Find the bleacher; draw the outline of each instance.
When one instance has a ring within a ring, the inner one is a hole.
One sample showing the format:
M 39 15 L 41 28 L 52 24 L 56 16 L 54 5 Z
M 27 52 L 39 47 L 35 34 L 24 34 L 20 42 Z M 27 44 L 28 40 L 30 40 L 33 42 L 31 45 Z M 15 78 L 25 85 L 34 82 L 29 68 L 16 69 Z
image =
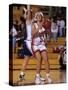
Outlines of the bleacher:
M 65 38 L 58 38 L 58 41 L 56 42 L 55 43 L 52 39 L 51 42 L 48 42 L 47 47 L 48 57 L 50 65 L 50 69 L 59 69 L 60 66 L 59 63 L 58 57 L 59 53 L 53 53 L 53 47 L 59 46 L 60 45 L 64 45 L 65 41 Z M 11 67 L 12 66 L 10 61 L 10 70 L 11 69 L 17 70 L 16 69 L 18 70 L 21 69 L 21 66 L 23 62 L 23 59 L 20 59 L 13 57 L 13 68 L 11 68 Z M 36 69 L 36 61 L 34 57 L 31 57 L 28 64 L 27 69 L 31 69 L 32 71 L 32 69 Z M 44 69 L 44 59 L 42 62 L 42 68 L 40 69 Z

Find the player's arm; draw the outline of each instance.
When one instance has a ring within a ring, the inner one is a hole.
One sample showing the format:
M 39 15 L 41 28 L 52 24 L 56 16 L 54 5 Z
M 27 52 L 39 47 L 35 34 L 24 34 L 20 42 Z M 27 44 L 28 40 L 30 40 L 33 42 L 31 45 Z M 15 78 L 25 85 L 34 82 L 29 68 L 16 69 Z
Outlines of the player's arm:
M 32 37 L 38 37 L 39 35 L 39 29 L 36 29 L 35 25 L 32 25 Z
M 27 20 L 30 20 L 31 14 L 31 12 L 30 5 L 27 5 Z
M 47 45 L 47 41 L 46 36 L 44 36 L 45 40 L 44 38 L 45 45 Z

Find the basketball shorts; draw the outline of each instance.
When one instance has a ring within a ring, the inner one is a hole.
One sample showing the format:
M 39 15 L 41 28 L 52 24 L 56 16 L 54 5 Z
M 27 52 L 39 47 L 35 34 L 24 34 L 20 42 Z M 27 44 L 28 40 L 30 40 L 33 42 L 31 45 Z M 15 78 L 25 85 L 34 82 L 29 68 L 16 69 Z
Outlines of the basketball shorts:
M 47 50 L 46 46 L 42 44 L 38 45 L 34 45 L 32 46 L 33 52 L 40 51 L 40 52 L 45 51 Z
M 24 41 L 23 44 L 23 52 L 24 56 L 32 56 L 31 46 L 31 42 L 29 41 Z

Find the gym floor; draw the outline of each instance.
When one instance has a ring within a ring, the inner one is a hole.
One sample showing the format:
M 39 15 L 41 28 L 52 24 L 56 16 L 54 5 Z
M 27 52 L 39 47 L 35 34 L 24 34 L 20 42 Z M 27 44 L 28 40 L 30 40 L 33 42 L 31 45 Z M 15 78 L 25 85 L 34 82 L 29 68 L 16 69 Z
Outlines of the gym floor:
M 13 84 L 14 86 L 25 85 L 37 85 L 34 83 L 36 70 L 26 70 L 25 77 L 26 78 L 22 81 L 19 81 L 18 77 L 20 72 L 20 70 L 14 70 L 13 73 Z M 53 81 L 52 85 L 53 84 L 57 84 L 66 83 L 66 71 L 64 70 L 50 70 L 51 77 Z M 43 70 L 41 70 L 41 76 L 44 77 L 45 77 L 45 71 Z M 42 82 L 43 85 L 46 85 L 48 83 L 44 83 Z

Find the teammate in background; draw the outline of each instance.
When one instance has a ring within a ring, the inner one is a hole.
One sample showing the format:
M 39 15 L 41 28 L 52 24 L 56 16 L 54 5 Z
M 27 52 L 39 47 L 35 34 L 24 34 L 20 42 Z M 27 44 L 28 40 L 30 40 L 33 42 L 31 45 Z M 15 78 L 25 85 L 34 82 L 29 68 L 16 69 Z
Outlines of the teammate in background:
M 45 30 L 42 25 L 43 25 L 43 19 L 42 21 L 43 17 L 43 13 L 41 12 L 37 12 L 35 15 L 37 22 L 32 25 L 32 47 L 34 55 L 35 55 L 37 67 L 35 79 L 35 83 L 38 84 L 42 83 L 41 82 L 41 75 L 40 77 L 41 66 L 42 62 L 40 61 L 44 60 L 45 66 L 45 70 L 46 74 L 45 79 L 46 82 L 51 83 L 52 81 L 50 77 L 50 71 L 49 64 L 48 60 L 47 49 L 45 45 Z

